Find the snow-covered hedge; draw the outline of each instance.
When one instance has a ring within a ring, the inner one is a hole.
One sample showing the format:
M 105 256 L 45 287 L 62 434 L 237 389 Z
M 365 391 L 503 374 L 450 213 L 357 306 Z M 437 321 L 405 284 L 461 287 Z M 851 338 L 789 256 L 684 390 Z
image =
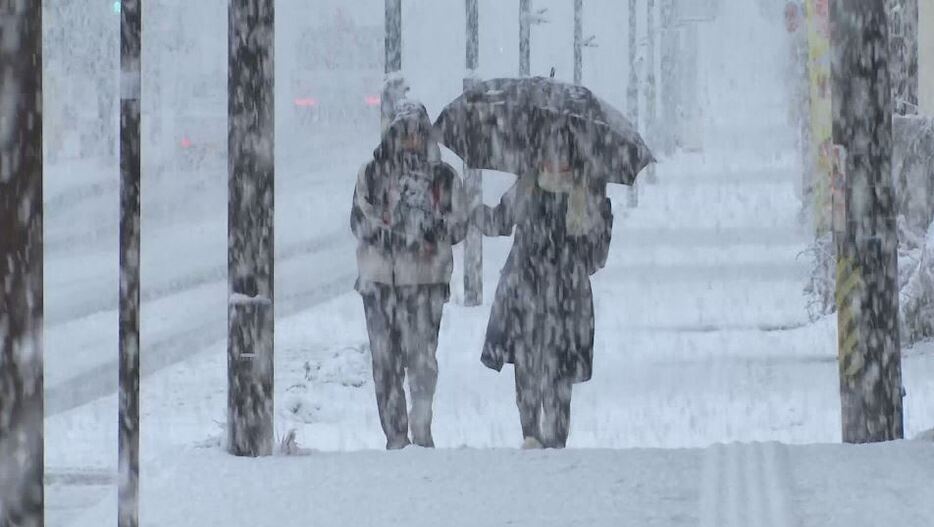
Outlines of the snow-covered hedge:
M 898 249 L 900 318 L 902 346 L 909 347 L 918 342 L 934 338 L 934 119 L 922 116 L 897 117 L 893 120 L 894 146 L 892 175 L 897 197 L 899 245 Z M 831 235 L 828 234 L 816 240 L 806 253 L 812 260 L 812 271 L 806 289 L 809 314 L 813 320 L 830 314 L 836 311 L 835 297 L 836 257 Z

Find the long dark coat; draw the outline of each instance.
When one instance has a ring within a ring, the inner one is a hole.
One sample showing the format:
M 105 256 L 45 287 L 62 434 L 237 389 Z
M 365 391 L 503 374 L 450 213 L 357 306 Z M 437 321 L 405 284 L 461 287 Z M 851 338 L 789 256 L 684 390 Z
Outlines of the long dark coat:
M 596 208 L 594 225 L 584 236 L 568 233 L 567 219 L 568 195 L 545 192 L 528 178 L 520 178 L 516 185 L 503 197 L 499 205 L 492 209 L 486 208 L 480 223 L 485 236 L 509 236 L 515 227 L 514 243 L 500 278 L 487 328 L 486 339 L 481 358 L 482 364 L 499 372 L 504 363 L 514 363 L 518 353 L 546 353 L 545 362 L 556 369 L 559 376 L 572 382 L 585 382 L 591 378 L 592 370 L 594 331 L 594 312 L 590 276 L 604 265 L 608 252 L 613 219 L 609 200 L 603 196 L 592 196 L 591 205 Z

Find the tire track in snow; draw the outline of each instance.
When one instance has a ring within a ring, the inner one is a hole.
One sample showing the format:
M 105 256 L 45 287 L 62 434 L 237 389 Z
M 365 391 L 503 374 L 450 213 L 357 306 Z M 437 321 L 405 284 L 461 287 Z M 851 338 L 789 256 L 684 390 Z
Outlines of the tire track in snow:
M 791 506 L 792 485 L 785 446 L 777 443 L 753 443 L 747 444 L 713 445 L 705 451 L 701 483 L 700 516 L 702 527 L 799 527 Z
M 224 333 L 227 325 L 227 311 L 220 311 L 190 328 L 151 342 L 144 341 L 141 359 L 141 371 L 144 378 L 157 371 L 192 357 L 217 342 L 216 335 Z M 114 374 L 116 367 L 116 357 L 106 362 L 72 377 L 58 384 L 46 388 L 46 417 L 59 414 L 113 393 L 117 390 L 117 379 Z M 289 292 L 276 298 L 276 318 L 289 316 L 332 299 L 351 290 L 356 274 L 356 269 L 351 272 L 340 274 L 309 288 Z

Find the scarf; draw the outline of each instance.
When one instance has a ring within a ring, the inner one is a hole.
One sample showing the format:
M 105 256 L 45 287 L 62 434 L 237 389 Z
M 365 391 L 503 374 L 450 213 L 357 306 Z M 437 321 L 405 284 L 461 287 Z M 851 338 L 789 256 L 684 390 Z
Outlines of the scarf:
M 566 225 L 568 233 L 573 236 L 583 236 L 589 234 L 598 225 L 599 217 L 599 212 L 595 206 L 591 206 L 589 193 L 586 185 L 576 181 L 572 171 L 553 172 L 543 171 L 538 174 L 537 182 L 539 187 L 546 192 L 567 195 Z

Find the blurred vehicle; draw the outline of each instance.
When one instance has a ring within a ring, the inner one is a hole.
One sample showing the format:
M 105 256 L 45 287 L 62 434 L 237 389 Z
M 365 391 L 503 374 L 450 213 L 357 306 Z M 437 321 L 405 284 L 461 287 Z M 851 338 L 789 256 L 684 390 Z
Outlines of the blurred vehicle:
M 358 26 L 338 13 L 334 25 L 309 27 L 298 36 L 295 51 L 294 68 L 288 78 L 288 93 L 294 121 L 301 129 L 314 128 L 318 125 L 337 126 L 354 126 L 379 122 L 383 73 L 383 26 Z
M 175 116 L 170 130 L 172 142 L 177 153 L 178 166 L 182 168 L 216 168 L 222 166 L 226 159 L 228 135 L 227 124 L 226 72 L 217 71 L 209 74 L 198 74 L 191 77 L 180 79 L 176 87 Z
M 94 79 L 73 77 L 67 78 L 49 73 L 46 77 L 45 95 L 44 130 L 44 149 L 51 163 L 81 159 L 106 159 L 115 155 L 117 144 L 117 130 L 116 109 L 111 94 L 106 93 Z

